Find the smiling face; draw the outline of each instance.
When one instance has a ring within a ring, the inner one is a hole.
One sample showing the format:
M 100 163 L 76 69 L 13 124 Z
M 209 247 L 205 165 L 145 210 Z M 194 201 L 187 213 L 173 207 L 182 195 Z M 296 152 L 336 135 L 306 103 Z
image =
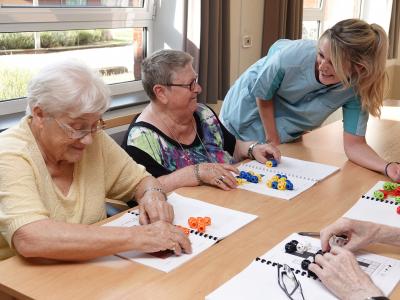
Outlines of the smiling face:
M 319 41 L 318 47 L 318 51 L 316 63 L 316 77 L 319 82 L 325 85 L 330 85 L 335 84 L 341 82 L 341 81 L 337 75 L 332 64 L 331 57 L 330 42 L 325 37 Z
M 173 110 L 181 110 L 187 111 L 191 115 L 197 108 L 197 96 L 202 92 L 201 86 L 197 83 L 194 84 L 192 90 L 189 84 L 191 83 L 198 77 L 190 63 L 183 68 L 176 71 L 172 78 L 172 84 L 180 84 L 185 86 L 167 86 L 166 89 L 165 94 L 168 98 L 169 107 Z

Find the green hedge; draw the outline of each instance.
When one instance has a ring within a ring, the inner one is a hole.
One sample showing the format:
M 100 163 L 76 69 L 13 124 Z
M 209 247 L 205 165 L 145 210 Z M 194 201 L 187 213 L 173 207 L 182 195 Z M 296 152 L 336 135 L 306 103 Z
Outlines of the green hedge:
M 22 49 L 33 49 L 34 47 L 34 40 L 33 33 L 0 33 L 0 50 Z
M 29 70 L 25 69 L 16 69 L 0 68 L 0 101 L 2 100 L 18 98 L 26 96 L 27 88 L 28 84 L 31 79 L 33 75 Z
M 48 32 L 43 32 L 40 34 L 41 48 L 52 48 L 74 46 L 87 45 L 98 42 L 111 40 L 111 37 L 107 30 L 78 30 L 80 31 Z M 34 37 L 33 33 L 0 33 L 0 50 L 27 49 L 34 49 Z

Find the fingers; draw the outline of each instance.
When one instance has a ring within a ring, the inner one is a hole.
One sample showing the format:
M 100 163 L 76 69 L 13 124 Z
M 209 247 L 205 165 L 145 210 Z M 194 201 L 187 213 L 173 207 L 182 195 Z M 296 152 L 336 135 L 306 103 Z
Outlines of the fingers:
M 178 231 L 176 237 L 176 249 L 174 249 L 175 254 L 177 255 L 181 255 L 182 253 L 183 252 L 188 254 L 192 253 L 192 249 L 190 240 L 189 239 L 185 234 L 180 231 Z
M 157 197 L 150 197 L 143 200 L 139 206 L 139 214 L 140 212 L 139 220 L 142 225 L 153 223 L 157 221 L 162 220 L 167 222 L 172 223 L 174 216 L 173 207 L 166 201 Z
M 270 156 L 272 155 L 279 163 L 281 159 L 281 153 L 279 149 L 275 146 L 271 144 L 258 144 L 254 149 L 253 154 L 257 161 L 262 162 L 260 163 L 265 163 Z
M 340 247 L 335 246 L 331 248 L 330 253 L 333 255 L 337 255 L 345 253 L 351 253 L 351 252 L 345 249 L 344 249 L 341 247 Z
M 225 170 L 233 172 L 237 174 L 239 174 L 239 169 L 232 165 L 228 164 L 223 164 L 221 165 Z
M 400 164 L 396 162 L 393 162 L 388 166 L 387 171 L 388 177 L 394 181 L 398 182 L 400 179 Z
M 141 225 L 145 225 L 149 224 L 149 219 L 145 209 L 144 206 L 140 205 L 139 206 L 139 222 Z
M 230 188 L 235 188 L 237 186 L 237 182 L 235 177 L 232 174 L 230 170 L 224 170 L 223 174 L 217 179 L 219 179 L 226 185 Z
M 321 230 L 320 234 L 321 244 L 322 251 L 326 252 L 329 251 L 330 247 L 329 242 L 330 238 L 334 235 L 338 236 L 343 235 L 345 235 L 349 237 L 350 233 L 349 232 L 349 222 L 346 218 L 341 218 L 334 223 Z
M 281 158 L 281 154 L 280 150 L 276 147 L 272 145 L 268 145 L 271 146 L 272 150 L 271 148 L 270 153 L 275 157 L 273 158 L 279 162 L 280 162 Z
M 220 176 L 216 178 L 215 178 L 213 182 L 214 183 L 213 185 L 224 190 L 230 190 L 231 188 L 228 184 L 228 182 L 225 176 Z
M 332 254 L 328 252 L 323 255 L 317 254 L 314 259 L 314 263 L 318 264 L 320 267 L 324 268 L 328 266 L 333 259 L 334 258 Z
M 170 246 L 167 249 L 173 250 L 175 254 L 179 256 L 183 253 L 185 253 L 189 254 L 192 252 L 191 243 L 188 237 L 182 232 L 173 225 L 167 224 L 171 227 L 169 227 L 170 231 L 170 237 L 169 242 Z
M 171 224 L 174 218 L 174 213 L 172 205 L 165 201 L 158 201 L 157 206 L 157 216 L 155 217 L 155 221 L 160 220 L 166 221 L 167 222 Z
M 210 168 L 207 168 L 210 170 L 209 175 L 208 173 L 210 179 L 208 183 L 224 190 L 229 190 L 235 188 L 236 188 L 237 184 L 236 179 L 232 174 L 231 172 L 239 173 L 237 172 L 239 172 L 237 168 L 228 164 L 225 164 L 213 163 Z
M 315 263 L 311 263 L 310 265 L 309 263 L 308 270 L 309 270 L 317 275 L 318 278 L 321 278 L 323 270 L 322 267 Z M 322 257 L 322 255 L 317 255 L 320 256 Z
M 158 201 L 154 201 L 154 200 L 149 203 L 147 203 L 146 208 L 145 207 L 148 217 L 150 223 L 153 223 L 160 220 L 163 220 L 162 218 L 166 217 L 162 214 L 164 213 L 162 208 L 160 207 L 161 203 Z

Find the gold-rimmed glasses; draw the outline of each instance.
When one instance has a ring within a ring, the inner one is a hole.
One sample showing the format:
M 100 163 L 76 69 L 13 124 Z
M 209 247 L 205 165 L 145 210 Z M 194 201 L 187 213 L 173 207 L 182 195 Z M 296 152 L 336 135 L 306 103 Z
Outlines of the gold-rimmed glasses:
M 277 269 L 278 271 L 278 283 L 280 287 L 285 293 L 289 299 L 293 300 L 298 299 L 305 300 L 300 282 L 299 282 L 291 268 L 286 264 L 282 265 L 278 265 Z M 296 293 L 297 297 L 294 296 Z
M 69 138 L 78 140 L 83 138 L 89 134 L 94 134 L 101 130 L 105 128 L 105 122 L 101 119 L 98 120 L 96 124 L 95 124 L 89 129 L 75 129 L 69 125 L 62 122 L 53 117 L 52 117 L 58 125 L 65 133 Z

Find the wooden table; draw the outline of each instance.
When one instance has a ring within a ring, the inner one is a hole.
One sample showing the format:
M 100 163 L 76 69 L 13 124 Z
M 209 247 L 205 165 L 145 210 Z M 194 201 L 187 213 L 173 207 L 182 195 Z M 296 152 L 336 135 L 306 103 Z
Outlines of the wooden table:
M 342 133 L 341 121 L 306 134 L 301 141 L 281 146 L 282 153 L 287 156 L 339 166 L 341 170 L 290 201 L 286 201 L 241 190 L 226 192 L 210 187 L 180 188 L 178 193 L 222 206 L 258 215 L 258 219 L 246 226 L 170 273 L 166 273 L 126 260 L 111 256 L 85 263 L 60 263 L 42 264 L 25 260 L 17 256 L 6 260 L 0 263 L 0 291 L 22 299 L 192 299 L 201 299 L 242 270 L 257 256 L 263 254 L 291 233 L 301 231 L 318 231 L 341 216 L 367 191 L 379 180 L 386 180 L 383 175 L 362 168 L 348 161 L 343 151 L 341 139 Z M 400 157 L 400 123 L 392 121 L 384 121 L 370 120 L 367 139 L 381 155 L 390 160 Z M 367 248 L 372 252 L 400 259 L 398 248 L 380 245 Z M 400 299 L 400 288 L 396 288 L 391 299 Z

